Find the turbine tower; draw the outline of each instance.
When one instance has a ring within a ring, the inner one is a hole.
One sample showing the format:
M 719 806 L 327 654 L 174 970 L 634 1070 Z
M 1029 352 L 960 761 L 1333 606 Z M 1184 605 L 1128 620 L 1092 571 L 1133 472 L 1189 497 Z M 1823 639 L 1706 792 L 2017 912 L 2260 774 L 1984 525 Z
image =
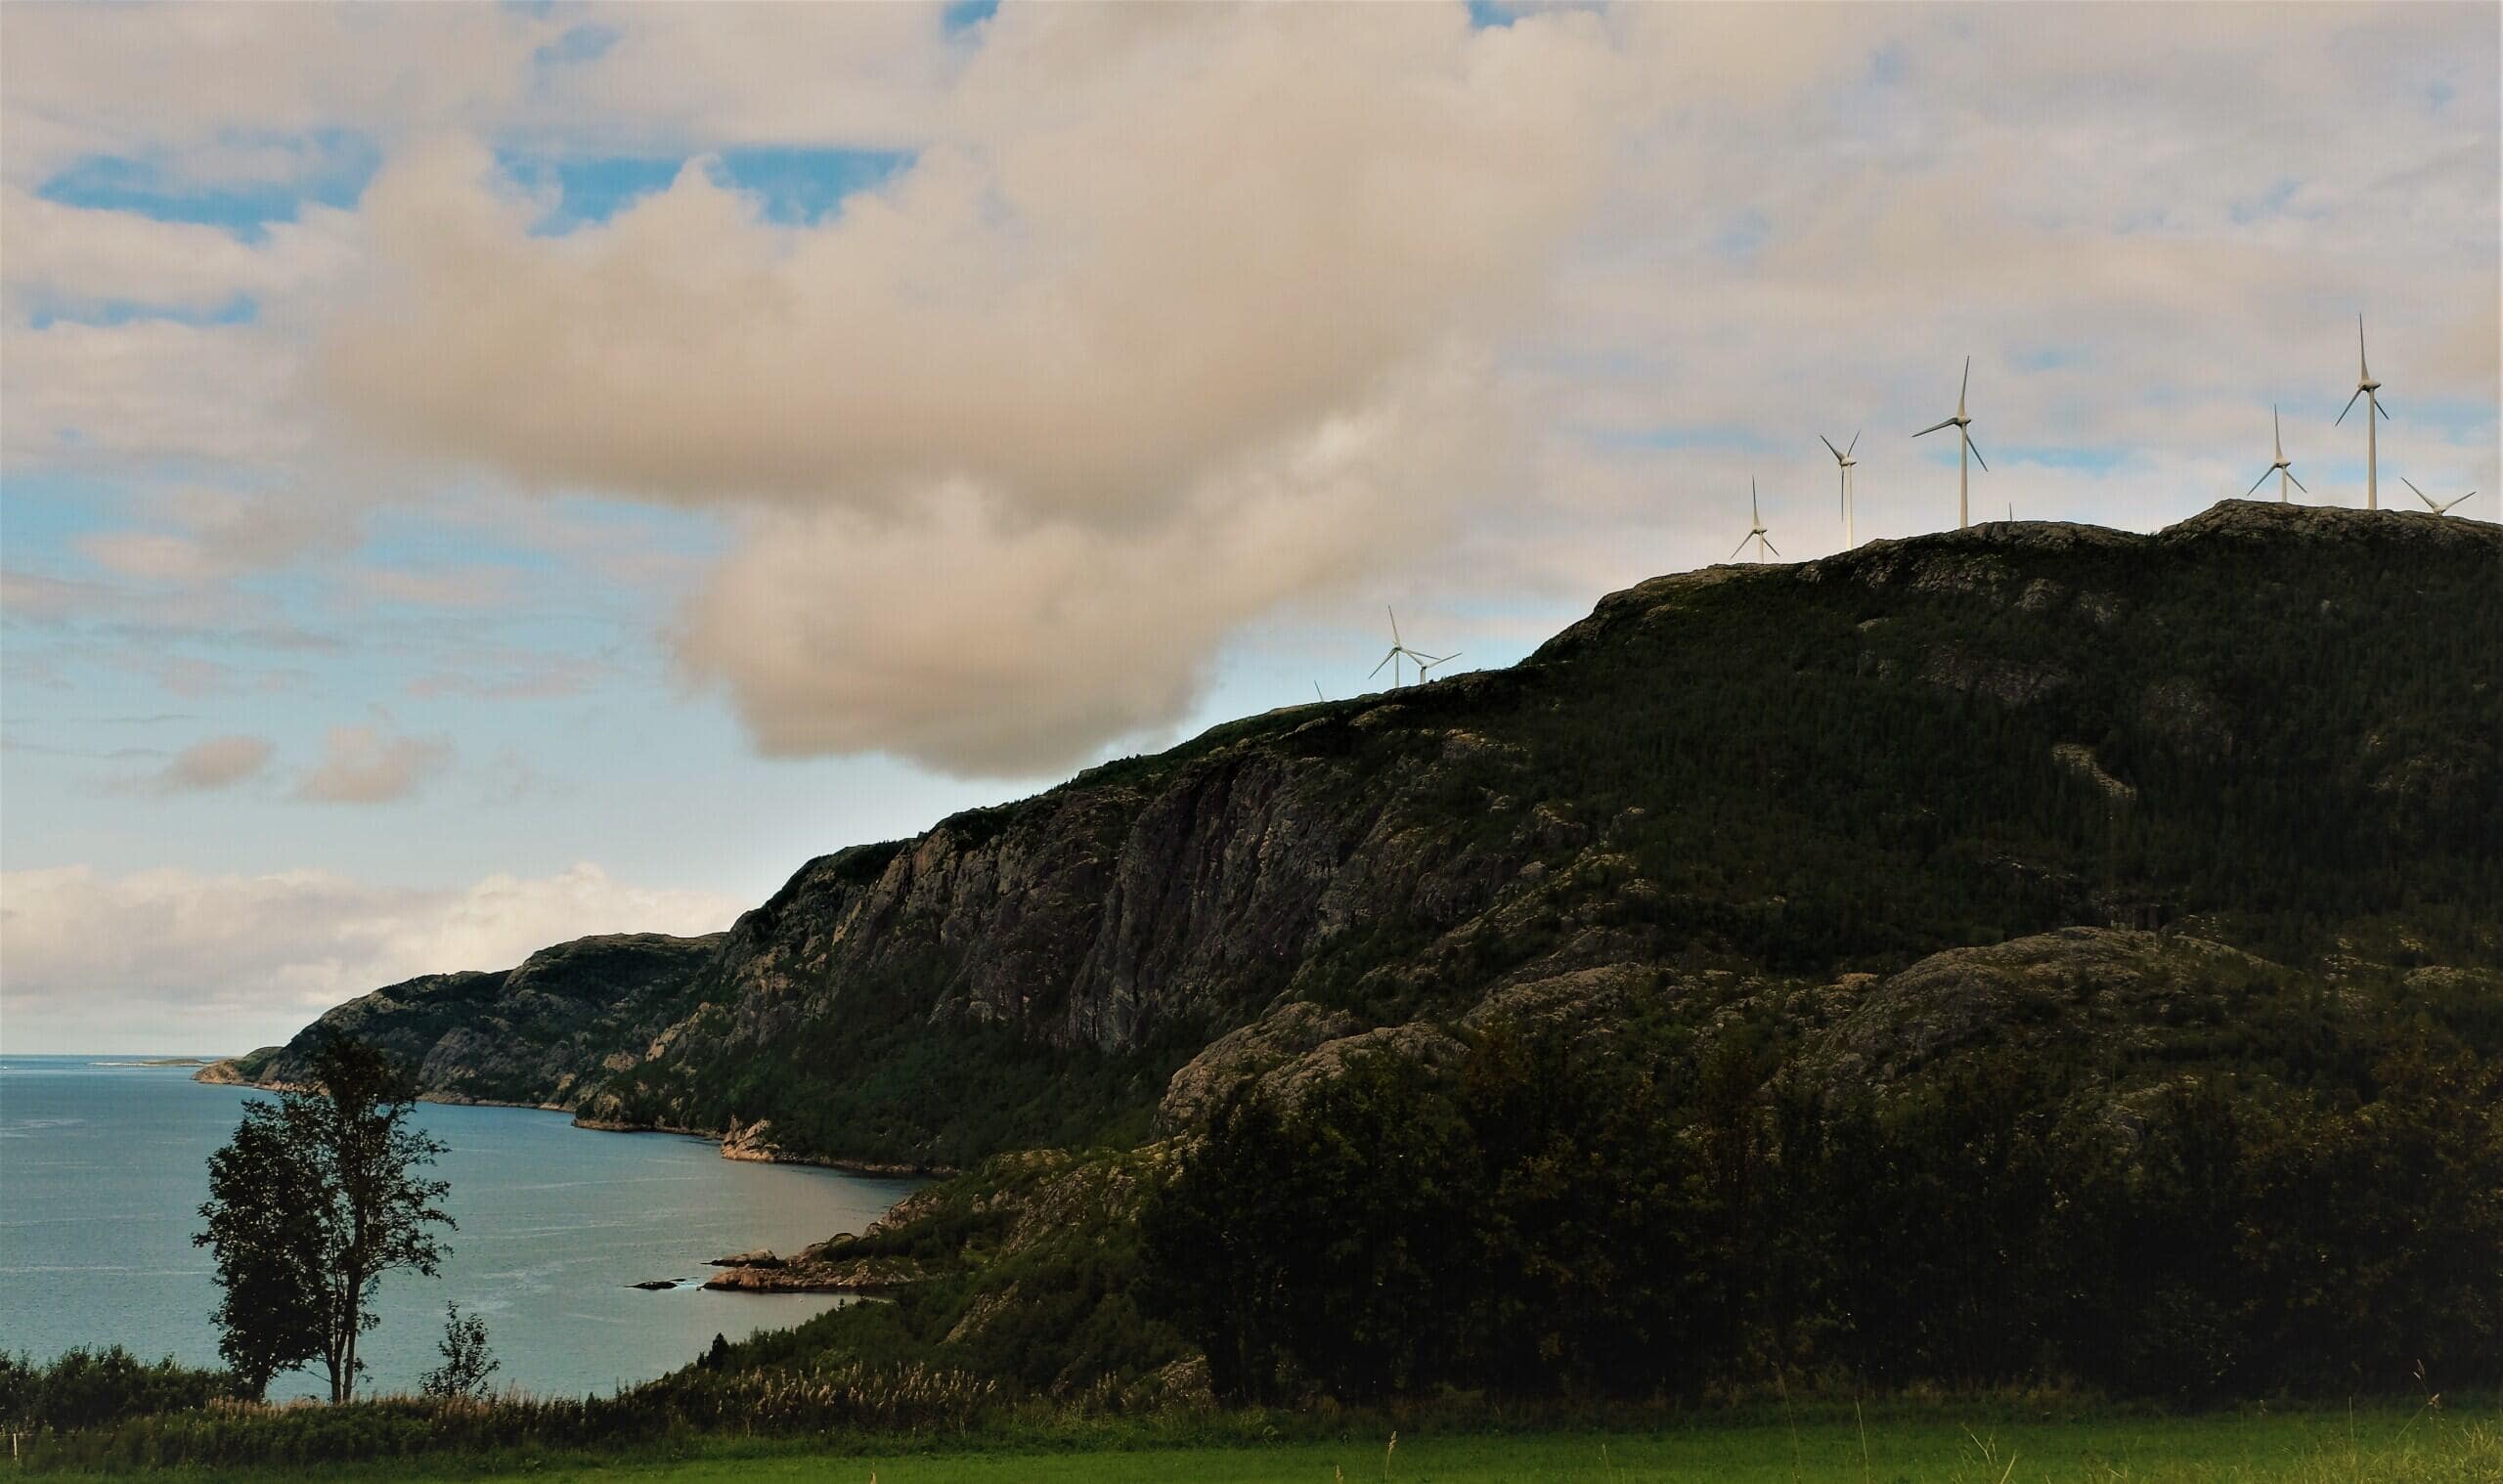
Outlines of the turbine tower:
M 2466 501 L 2475 497 L 2478 492 L 2472 491 L 2447 502 L 2438 503 L 2425 494 L 2402 476 L 2402 481 L 2427 506 L 2437 518 L 2446 515 L 2448 511 Z
M 1853 514 L 1853 470 L 1856 466 L 1856 459 L 1851 457 L 1860 434 L 1856 431 L 1846 448 L 1836 449 L 1827 438 L 1820 438 L 1837 459 L 1840 485 L 1841 511 L 1846 525 L 1846 549 L 1856 546 Z
M 1442 662 L 1455 656 L 1436 657 L 1424 654 L 1405 646 L 1396 625 L 1395 613 L 1386 607 L 1393 633 L 1394 642 L 1383 660 L 1366 677 L 1371 680 L 1385 666 L 1392 667 L 1394 687 L 1402 683 L 1399 663 L 1403 659 L 1417 663 L 1421 682 L 1427 665 Z
M 2365 356 L 2363 318 L 2358 314 L 2359 379 L 2355 391 L 2334 426 L 2342 423 L 2359 397 L 2367 401 L 2368 413 L 2365 420 L 2367 431 L 2367 509 L 2377 509 L 2377 417 L 2386 418 L 2390 415 L 2379 407 L 2377 393 L 2382 384 L 2371 377 Z
M 2287 485 L 2290 481 L 2295 488 L 2309 492 L 2290 473 L 2290 461 L 2284 454 L 2282 446 L 2282 425 L 2276 409 L 2272 404 L 2272 424 L 2275 434 L 2273 462 L 2246 493 L 2246 499 L 2260 487 L 2272 472 L 2281 480 L 2280 502 L 2288 502 Z
M 1770 542 L 1761 515 L 1755 481 L 1751 475 L 1751 530 L 1732 553 L 1733 560 L 1752 543 L 1760 547 L 1756 560 L 1761 561 L 1763 552 L 1769 550 L 1776 558 L 1781 555 Z
M 1913 435 L 1917 437 L 1952 426 L 1959 432 L 1959 529 L 1969 529 L 1969 472 L 1966 461 L 1967 455 L 1987 472 L 1988 468 L 1969 433 L 1970 418 L 1966 413 L 1966 395 L 1969 385 L 1970 356 L 1965 360 L 1962 383 L 1959 387 L 1957 412 L 1954 415 Z

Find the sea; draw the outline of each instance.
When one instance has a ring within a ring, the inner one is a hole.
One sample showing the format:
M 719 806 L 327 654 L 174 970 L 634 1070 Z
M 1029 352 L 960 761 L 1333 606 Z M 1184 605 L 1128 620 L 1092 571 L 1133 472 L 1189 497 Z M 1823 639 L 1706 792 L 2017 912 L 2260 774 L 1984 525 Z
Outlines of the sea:
M 812 1167 L 725 1160 L 711 1140 L 577 1129 L 565 1114 L 525 1109 L 418 1104 L 413 1119 L 449 1147 L 432 1173 L 451 1184 L 446 1207 L 457 1223 L 439 1278 L 397 1273 L 381 1281 L 378 1326 L 363 1341 L 372 1391 L 414 1390 L 437 1355 L 448 1301 L 484 1318 L 501 1368 L 492 1382 L 549 1396 L 595 1394 L 651 1378 L 692 1361 L 714 1338 L 793 1326 L 847 1300 L 833 1295 L 717 1293 L 699 1288 L 709 1258 L 764 1246 L 783 1252 L 869 1223 L 921 1183 Z M 216 1365 L 215 1288 L 209 1252 L 191 1244 L 206 1190 L 206 1157 L 230 1136 L 253 1089 L 193 1082 L 193 1067 L 146 1067 L 146 1056 L 0 1056 L 0 1350 L 45 1360 L 72 1347 L 120 1344 L 143 1357 Z M 274 1382 L 272 1396 L 324 1394 L 320 1376 L 302 1373 Z M 632 1287 L 652 1280 L 680 1281 L 666 1291 Z

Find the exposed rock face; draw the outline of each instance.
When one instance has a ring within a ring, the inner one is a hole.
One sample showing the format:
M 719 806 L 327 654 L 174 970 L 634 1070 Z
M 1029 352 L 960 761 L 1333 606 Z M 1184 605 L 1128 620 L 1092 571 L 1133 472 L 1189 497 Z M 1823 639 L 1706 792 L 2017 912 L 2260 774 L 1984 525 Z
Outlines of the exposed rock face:
M 2084 927 L 1932 955 L 1862 991 L 1855 1008 L 1822 1037 L 1811 1058 L 1836 1085 L 1885 1085 L 1977 1048 L 2098 1039 L 2115 1051 L 2147 1050 L 2172 1027 L 2215 1019 L 2228 1013 L 2235 985 L 2287 971 L 2229 947 L 2189 938 Z
M 2353 673 L 2436 588 L 2455 611 L 2432 631 L 2447 675 L 2474 672 L 2503 611 L 2503 532 L 2469 521 L 2232 502 L 2155 537 L 2050 523 L 2002 523 L 1864 547 L 1799 566 L 1715 567 L 1616 592 L 1519 666 L 1358 700 L 1289 708 L 1221 727 L 1168 754 L 1108 764 L 1029 801 L 953 816 L 915 840 L 853 848 L 812 861 L 725 934 L 693 940 L 632 936 L 558 945 L 506 972 L 430 975 L 343 1005 L 323 1019 L 413 1060 L 430 1096 L 569 1108 L 583 1122 L 724 1136 L 729 1157 L 874 1160 L 906 1167 L 974 1159 L 1019 1135 L 981 1117 L 999 1090 L 980 1076 L 939 1091 L 935 1076 L 971 1058 L 1049 1057 L 1128 1079 L 1104 1096 L 1182 1123 L 1244 1075 L 1289 1090 L 1378 1047 L 1432 1059 L 1490 1017 L 1604 1019 L 1694 944 L 1830 978 L 1969 940 L 1976 920 L 2006 936 L 2108 919 L 2115 892 L 2168 920 L 2195 872 L 2102 884 L 2113 799 L 2132 798 L 2131 825 L 2255 852 L 2274 850 L 2257 824 L 2304 808 L 2416 851 L 2493 851 L 2503 763 L 2456 738 L 2503 731 L 2503 702 L 2467 682 L 2438 688 L 2425 715 L 2386 726 L 2366 701 L 2307 722 L 2311 766 L 2283 768 L 2282 695 L 2333 652 Z M 1973 959 L 1887 981 L 1834 1053 L 1876 1075 L 1946 1049 L 2062 988 L 2023 959 Z M 204 1070 L 202 1077 L 269 1083 L 300 1076 L 307 1039 Z M 907 1051 L 931 1060 L 871 1100 L 825 1113 L 825 1090 L 856 1086 Z M 2287 791 L 2265 808 L 2216 814 L 2225 767 Z M 2254 639 L 2327 605 L 2337 616 L 2284 654 L 2254 658 Z M 2241 644 L 2182 641 L 2264 600 Z M 2101 989 L 2116 994 L 2135 949 L 2097 940 Z M 1850 901 L 1829 891 L 1834 868 L 1883 886 Z M 2047 800 L 2023 819 L 1972 800 Z
M 725 1158 L 757 1161 L 775 1161 L 786 1157 L 772 1140 L 770 1120 L 760 1119 L 752 1123 L 742 1124 L 734 1119 L 723 1140 L 722 1154 Z

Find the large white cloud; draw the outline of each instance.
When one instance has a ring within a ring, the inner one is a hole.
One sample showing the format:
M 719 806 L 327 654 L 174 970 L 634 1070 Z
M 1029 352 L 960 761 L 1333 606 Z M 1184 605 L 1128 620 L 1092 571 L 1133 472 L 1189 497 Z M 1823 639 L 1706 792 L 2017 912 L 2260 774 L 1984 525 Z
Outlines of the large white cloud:
M 1107 740 L 1168 726 L 1187 717 L 1230 633 L 1247 622 L 1443 544 L 1442 511 L 1482 502 L 1518 480 L 1512 436 L 1481 364 L 1458 355 L 1405 373 L 1365 406 L 1247 453 L 1198 477 L 1170 516 L 1108 526 L 1011 509 L 966 483 L 931 493 L 914 520 L 899 522 L 839 508 L 766 516 L 690 602 L 678 645 L 695 677 L 724 681 L 760 745 L 773 753 L 898 751 L 947 771 L 977 776 L 1055 771 L 1084 761 Z
M 716 894 L 634 887 L 588 862 L 549 877 L 491 876 L 460 889 L 383 887 L 318 870 L 248 876 L 159 870 L 110 876 L 83 866 L 7 872 L 0 880 L 0 1032 L 9 1051 L 239 1051 L 285 1037 L 333 1004 L 386 983 L 427 973 L 509 967 L 540 947 L 575 937 L 615 932 L 707 933 L 725 927 L 743 905 Z
M 376 183 L 366 201 L 379 269 L 333 329 L 321 378 L 361 427 L 423 454 L 474 458 L 524 480 L 705 503 L 735 496 L 895 509 L 944 479 L 969 478 L 1026 509 L 1126 518 L 1179 502 L 1212 461 L 1361 405 L 1384 375 L 1446 339 L 1520 319 L 1603 165 L 1609 57 L 1588 17 L 1473 34 L 1458 11 L 1386 8 L 1191 17 L 1127 11 L 1008 16 L 963 83 L 960 134 L 934 144 L 900 181 L 812 229 L 774 226 L 696 166 L 605 225 L 557 238 L 532 237 L 535 203 L 493 187 L 484 152 L 450 147 L 409 160 Z
M 606 224 L 554 238 L 532 235 L 539 205 L 498 183 L 483 152 L 451 145 L 403 160 L 367 196 L 374 271 L 325 339 L 319 384 L 362 434 L 415 457 L 483 465 L 525 486 L 585 487 L 740 512 L 747 543 L 715 572 L 681 627 L 688 672 L 723 682 L 768 751 L 894 751 L 954 772 L 1022 773 L 1056 767 L 1186 714 L 1227 634 L 1254 617 L 1436 546 L 1448 514 L 1485 499 L 1507 462 L 1482 346 L 1543 318 L 1545 274 L 1608 169 L 1609 107 L 1628 79 L 1595 17 L 1564 14 L 1479 33 L 1457 9 L 1187 13 L 1104 8 L 1002 13 L 947 100 L 945 132 L 900 180 L 812 228 L 777 225 L 699 165 Z

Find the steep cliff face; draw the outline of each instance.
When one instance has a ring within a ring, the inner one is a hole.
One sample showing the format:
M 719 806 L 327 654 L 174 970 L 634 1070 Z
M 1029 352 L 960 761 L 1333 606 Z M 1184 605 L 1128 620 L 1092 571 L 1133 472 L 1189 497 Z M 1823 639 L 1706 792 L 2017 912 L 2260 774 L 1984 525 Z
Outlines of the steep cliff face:
M 1277 1010 L 1306 1045 L 1459 1016 L 1488 996 L 1577 1003 L 1611 978 L 1728 962 L 1809 976 L 1898 970 L 1920 955 L 2072 926 L 2202 920 L 2209 937 L 2299 958 L 2335 947 L 2324 923 L 2417 910 L 2438 881 L 2436 930 L 2474 947 L 2503 889 L 2503 531 L 2460 521 L 2231 502 L 2153 538 L 2057 525 L 2006 525 L 1869 546 L 1821 562 L 1663 577 L 1612 596 L 1519 667 L 1233 722 L 1165 755 L 1112 764 L 1023 803 L 950 817 L 917 840 L 855 848 L 810 862 L 772 898 L 715 939 L 594 939 L 549 950 L 509 973 L 440 975 L 384 989 L 324 1017 L 414 1059 L 436 1095 L 550 1104 L 608 1124 L 726 1131 L 768 1120 L 786 1155 L 947 1163 L 1143 1118 L 1202 1047 Z M 249 1058 L 220 1074 L 283 1081 L 300 1046 Z

